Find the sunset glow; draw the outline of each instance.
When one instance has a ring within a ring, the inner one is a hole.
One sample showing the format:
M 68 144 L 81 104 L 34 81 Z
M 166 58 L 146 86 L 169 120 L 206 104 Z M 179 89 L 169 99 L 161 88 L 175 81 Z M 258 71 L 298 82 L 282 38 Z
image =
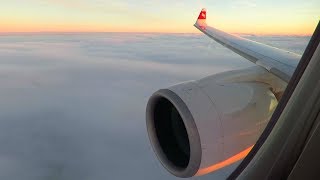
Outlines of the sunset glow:
M 206 168 L 203 168 L 198 171 L 196 175 L 197 176 L 199 176 L 204 175 L 209 173 L 220 169 L 236 162 L 242 159 L 250 152 L 253 147 L 254 146 L 250 146 L 250 147 L 246 149 L 223 161 L 213 165 Z
M 310 35 L 313 31 L 319 19 L 320 0 L 312 0 L 306 1 L 302 0 L 264 1 L 258 0 L 212 1 L 208 0 L 200 1 L 180 1 L 158 0 L 148 1 L 144 0 L 140 1 L 124 0 L 119 1 L 79 0 L 31 0 L 25 1 L 12 0 L 1 3 L 0 32 L 159 32 L 190 33 L 199 32 L 192 26 L 196 19 L 201 8 L 206 7 L 208 12 L 207 17 L 208 24 L 232 33 L 273 34 L 281 34 Z

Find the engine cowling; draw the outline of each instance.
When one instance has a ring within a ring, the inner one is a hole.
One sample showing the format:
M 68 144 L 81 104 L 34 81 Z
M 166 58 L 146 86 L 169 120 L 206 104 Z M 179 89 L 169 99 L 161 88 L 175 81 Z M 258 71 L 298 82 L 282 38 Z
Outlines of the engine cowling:
M 202 175 L 214 171 L 231 164 L 243 158 L 250 150 L 260 135 L 266 125 L 278 102 L 272 90 L 275 89 L 270 83 L 255 81 L 248 81 L 248 77 L 252 78 L 252 72 L 255 76 L 256 81 L 260 77 L 265 77 L 265 71 L 260 69 L 256 70 L 250 71 L 246 70 L 242 71 L 225 73 L 207 77 L 197 81 L 192 81 L 183 83 L 155 92 L 150 98 L 147 107 L 146 117 L 148 134 L 153 148 L 163 166 L 170 172 L 176 176 L 181 177 L 190 177 L 196 175 Z M 250 77 L 247 73 L 251 73 Z

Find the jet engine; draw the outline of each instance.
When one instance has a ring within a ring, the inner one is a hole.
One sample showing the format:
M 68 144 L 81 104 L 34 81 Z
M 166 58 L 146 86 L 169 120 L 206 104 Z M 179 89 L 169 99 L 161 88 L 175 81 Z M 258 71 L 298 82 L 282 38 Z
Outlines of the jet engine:
M 159 90 L 152 95 L 147 103 L 146 116 L 147 130 L 152 147 L 163 166 L 174 175 L 180 177 L 188 177 L 202 175 L 215 171 L 234 163 L 240 160 L 246 156 L 264 129 L 276 106 L 280 97 L 276 97 L 285 89 L 285 83 L 267 71 L 259 67 L 254 67 L 245 70 L 231 71 L 211 76 L 195 81 L 186 82 L 172 86 L 168 88 Z

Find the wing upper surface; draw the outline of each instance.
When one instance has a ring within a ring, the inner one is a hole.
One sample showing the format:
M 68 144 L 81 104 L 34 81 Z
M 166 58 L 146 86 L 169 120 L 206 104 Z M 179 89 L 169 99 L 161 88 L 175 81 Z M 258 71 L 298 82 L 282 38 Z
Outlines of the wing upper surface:
M 252 62 L 267 69 L 270 72 L 287 82 L 289 81 L 299 62 L 301 55 L 257 42 L 238 36 L 226 33 L 213 27 L 208 26 L 206 23 L 206 11 L 207 10 L 203 9 L 200 14 L 195 26 L 197 28 L 205 34 L 219 43 Z

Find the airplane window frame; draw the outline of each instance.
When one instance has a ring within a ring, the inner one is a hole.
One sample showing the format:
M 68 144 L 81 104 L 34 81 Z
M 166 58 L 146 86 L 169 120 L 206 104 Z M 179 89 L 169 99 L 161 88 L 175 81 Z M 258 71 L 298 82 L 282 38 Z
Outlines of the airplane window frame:
M 308 65 L 314 54 L 314 53 L 319 45 L 320 37 L 320 22 L 319 22 L 306 48 L 293 75 L 289 82 L 287 87 L 281 99 L 270 120 L 265 129 L 261 135 L 252 149 L 239 165 L 230 175 L 227 179 L 235 179 L 241 174 L 251 161 L 257 153 L 269 136 L 283 111 L 297 86 Z

